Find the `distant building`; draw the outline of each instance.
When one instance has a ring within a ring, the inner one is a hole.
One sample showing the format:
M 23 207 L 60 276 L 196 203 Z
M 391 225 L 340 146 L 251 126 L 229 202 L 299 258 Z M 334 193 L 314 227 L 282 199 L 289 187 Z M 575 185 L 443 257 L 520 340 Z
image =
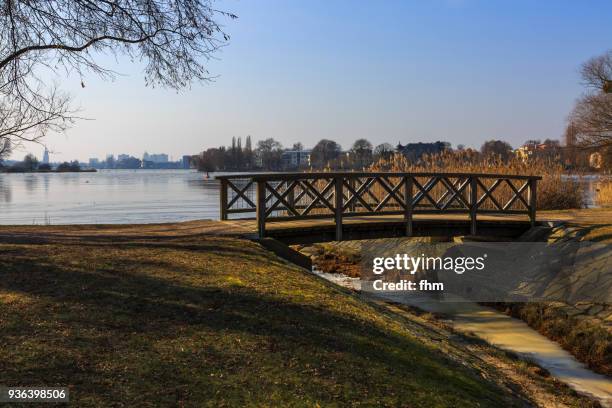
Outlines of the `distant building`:
M 117 162 L 115 164 L 115 168 L 120 169 L 138 169 L 142 167 L 142 163 L 140 159 L 134 157 L 129 155 L 119 155 L 118 158 Z
M 413 162 L 420 160 L 424 154 L 431 155 L 438 154 L 450 149 L 451 147 L 450 143 L 446 142 L 438 141 L 431 143 L 409 143 L 405 145 L 399 144 L 397 146 L 397 152 L 402 154 L 408 159 Z
M 100 168 L 100 162 L 98 158 L 90 158 L 88 162 L 89 167 L 92 168 Z
M 536 148 L 535 145 L 529 144 L 527 144 L 515 149 L 514 153 L 517 158 L 523 161 L 527 161 L 531 158 L 533 157 Z
M 288 150 L 281 153 L 282 165 L 284 169 L 297 169 L 302 167 L 306 167 L 310 166 L 311 150 Z
M 46 146 L 43 155 L 42 164 L 49 164 L 49 152 Z
M 192 157 L 191 155 L 183 155 L 181 163 L 182 163 L 182 168 L 185 169 L 191 169 Z
M 163 153 L 159 154 L 149 154 L 145 152 L 142 160 L 143 162 L 162 163 L 168 163 L 169 159 L 168 155 Z
M 537 142 L 527 143 L 520 147 L 514 150 L 514 153 L 517 158 L 523 161 L 527 161 L 532 158 L 536 156 L 542 157 L 545 156 L 553 156 L 559 153 L 560 148 L 558 142 L 554 141 L 551 141 L 547 143 L 538 143 Z
M 263 156 L 261 152 L 262 151 L 256 150 L 254 153 L 254 158 L 255 166 L 260 168 L 263 167 Z

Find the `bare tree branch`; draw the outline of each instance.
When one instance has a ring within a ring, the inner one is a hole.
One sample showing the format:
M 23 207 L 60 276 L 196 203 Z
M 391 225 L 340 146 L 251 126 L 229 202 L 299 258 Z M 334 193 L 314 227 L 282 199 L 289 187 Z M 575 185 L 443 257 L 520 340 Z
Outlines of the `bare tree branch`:
M 612 94 L 608 93 L 600 93 L 594 94 L 586 95 L 577 101 L 576 105 L 570 117 L 570 121 L 577 133 L 577 139 L 578 145 L 589 147 L 606 147 L 612 145 Z
M 211 77 L 203 64 L 230 39 L 217 21 L 218 17 L 237 18 L 233 14 L 213 9 L 211 0 L 7 0 L 0 2 L 0 150 L 5 146 L 15 146 L 23 142 L 37 142 L 50 131 L 63 131 L 75 121 L 75 111 L 70 106 L 70 98 L 38 77 L 43 70 L 63 71 L 67 74 L 76 73 L 82 77 L 87 70 L 104 78 L 113 77 L 113 72 L 98 64 L 96 57 L 103 53 L 126 56 L 132 60 L 145 62 L 144 76 L 146 85 L 178 89 L 186 87 L 194 81 L 208 81 Z
M 581 72 L 584 84 L 588 88 L 587 93 L 578 100 L 569 118 L 568 130 L 571 129 L 572 141 L 581 147 L 598 148 L 606 148 L 612 145 L 612 49 L 602 55 L 590 59 L 582 65 Z
M 605 93 L 612 93 L 612 49 L 600 56 L 593 57 L 582 65 L 581 70 L 581 75 L 586 86 Z

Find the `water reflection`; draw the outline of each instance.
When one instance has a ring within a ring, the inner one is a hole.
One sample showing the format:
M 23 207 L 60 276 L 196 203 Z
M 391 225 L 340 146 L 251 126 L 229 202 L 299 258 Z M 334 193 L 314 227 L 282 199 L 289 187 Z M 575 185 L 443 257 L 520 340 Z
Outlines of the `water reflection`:
M 4 176 L 0 175 L 0 202 L 4 202 L 8 203 L 11 202 L 11 190 Z
M 145 223 L 181 221 L 197 219 L 218 219 L 218 205 L 219 195 L 217 182 L 213 179 L 205 179 L 201 173 L 188 170 L 104 170 L 97 173 L 56 173 L 4 174 L 0 175 L 0 224 L 72 224 L 95 223 Z

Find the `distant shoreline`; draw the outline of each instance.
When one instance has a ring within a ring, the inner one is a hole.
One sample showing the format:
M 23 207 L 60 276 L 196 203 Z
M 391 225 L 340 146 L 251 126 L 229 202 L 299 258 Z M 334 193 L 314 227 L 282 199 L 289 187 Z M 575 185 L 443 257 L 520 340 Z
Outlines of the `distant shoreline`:
M 0 174 L 11 174 L 18 173 L 16 174 L 33 173 L 93 173 L 98 171 L 97 169 L 93 169 L 71 170 L 59 170 L 61 171 L 55 170 L 24 170 L 4 169 L 0 169 Z

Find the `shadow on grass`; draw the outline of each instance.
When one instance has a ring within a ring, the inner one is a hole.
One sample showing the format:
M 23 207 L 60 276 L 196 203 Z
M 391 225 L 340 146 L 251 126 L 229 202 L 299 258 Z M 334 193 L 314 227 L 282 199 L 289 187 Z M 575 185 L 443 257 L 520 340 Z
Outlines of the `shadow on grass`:
M 11 311 L 19 318 L 0 332 L 0 343 L 7 344 L 14 338 L 30 337 L 51 354 L 54 343 L 68 341 L 68 346 L 100 364 L 107 358 L 116 359 L 133 345 L 134 338 L 140 338 L 139 348 L 154 352 L 157 343 L 192 336 L 222 343 L 213 347 L 204 340 L 200 346 L 216 357 L 211 366 L 223 367 L 226 362 L 236 358 L 234 336 L 244 336 L 258 342 L 262 348 L 251 351 L 263 366 L 271 363 L 263 361 L 279 353 L 284 360 L 297 359 L 297 366 L 285 369 L 321 400 L 332 401 L 333 393 L 307 384 L 312 379 L 303 370 L 312 368 L 313 361 L 326 375 L 351 377 L 337 380 L 368 388 L 367 381 L 380 382 L 386 385 L 370 393 L 375 394 L 396 383 L 430 398 L 442 398 L 449 394 L 479 402 L 496 401 L 501 392 L 492 382 L 478 377 L 476 373 L 445 357 L 441 351 L 426 346 L 414 339 L 382 326 L 354 312 L 340 313 L 327 307 L 331 295 L 327 292 L 319 300 L 316 292 L 312 303 L 279 294 L 293 289 L 282 279 L 314 279 L 287 270 L 276 283 L 264 282 L 255 288 L 219 283 L 220 270 L 185 270 L 195 283 L 179 284 L 171 279 L 181 266 L 166 260 L 130 259 L 129 254 L 132 248 L 172 249 L 187 257 L 199 255 L 204 263 L 206 253 L 245 257 L 251 260 L 262 258 L 262 250 L 246 247 L 232 247 L 216 241 L 162 243 L 153 239 L 152 242 L 128 242 L 80 245 L 85 252 L 61 263 L 49 261 L 38 245 L 26 247 L 13 246 L 1 251 L 0 264 L 0 291 L 28 295 L 47 302 L 43 310 L 31 311 L 17 308 Z M 86 362 L 79 368 L 52 360 L 24 373 L 49 376 L 61 370 L 74 370 L 83 381 L 101 375 Z M 73 342 L 40 332 L 40 327 L 54 327 L 60 325 L 74 333 L 95 331 L 95 339 L 83 339 Z M 115 249 L 127 252 L 110 265 L 94 263 L 95 255 L 86 256 L 89 246 L 101 249 Z M 271 267 L 286 268 L 282 263 L 272 259 L 261 260 Z M 72 251 L 73 243 L 57 245 L 56 251 Z M 11 371 L 16 378 L 20 376 L 19 367 L 13 365 Z M 161 374 L 148 373 L 143 375 L 153 381 Z M 337 294 L 337 302 L 347 302 L 347 296 Z M 324 285 L 319 285 L 319 291 L 330 292 Z M 165 381 L 176 382 L 173 377 Z

